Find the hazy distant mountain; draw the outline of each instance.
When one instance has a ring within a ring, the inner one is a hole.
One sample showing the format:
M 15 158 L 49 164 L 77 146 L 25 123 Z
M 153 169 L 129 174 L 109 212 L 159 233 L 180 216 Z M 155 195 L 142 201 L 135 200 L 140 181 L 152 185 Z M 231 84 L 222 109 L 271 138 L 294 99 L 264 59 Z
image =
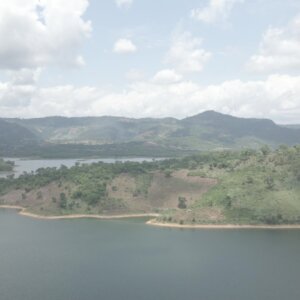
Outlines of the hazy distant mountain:
M 291 145 L 300 143 L 300 130 L 296 130 L 285 128 L 275 124 L 273 121 L 266 119 L 253 119 L 239 118 L 211 111 L 208 111 L 203 113 L 183 120 L 182 123 L 185 123 L 186 136 L 195 137 L 218 144 L 231 148 L 234 145 L 238 147 L 249 146 L 253 146 L 261 144 L 277 145 L 282 144 L 286 144 Z
M 171 131 L 178 128 L 179 121 L 171 118 L 161 119 L 135 119 L 116 117 L 88 117 L 76 118 L 54 117 L 46 117 L 48 118 L 32 119 L 7 119 L 7 121 L 15 123 L 25 127 L 37 136 L 48 142 L 64 144 L 69 143 L 96 144 L 109 144 L 136 141 L 151 141 L 157 138 L 162 138 Z
M 300 129 L 300 124 L 294 124 L 290 125 L 282 125 L 282 127 L 294 129 Z
M 158 149 L 195 150 L 207 150 L 223 148 L 230 149 L 248 147 L 259 147 L 264 144 L 275 146 L 282 144 L 292 145 L 300 143 L 300 129 L 295 127 L 290 128 L 277 125 L 273 121 L 265 119 L 251 119 L 239 118 L 211 111 L 207 111 L 198 115 L 180 120 L 173 118 L 154 119 L 150 118 L 136 119 L 117 117 L 85 117 L 79 118 L 51 117 L 35 119 L 6 119 L 0 123 L 11 127 L 5 129 L 7 137 L 6 141 L 11 143 L 30 142 L 39 140 L 45 143 L 60 144 L 102 145 L 106 149 L 110 149 L 104 145 L 114 145 L 115 150 L 117 144 L 134 149 L 134 145 L 143 145 L 143 149 L 154 146 Z M 8 134 L 11 129 L 12 134 Z
M 17 148 L 25 147 L 38 144 L 39 139 L 36 135 L 26 128 L 20 125 L 0 120 L 0 151 L 4 150 L 8 154 L 12 151 Z

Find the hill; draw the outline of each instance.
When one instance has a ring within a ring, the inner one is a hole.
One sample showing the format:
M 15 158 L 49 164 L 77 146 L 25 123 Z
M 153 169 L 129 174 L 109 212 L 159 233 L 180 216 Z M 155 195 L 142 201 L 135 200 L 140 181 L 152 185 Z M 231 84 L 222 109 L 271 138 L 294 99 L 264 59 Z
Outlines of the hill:
M 17 149 L 21 149 L 37 145 L 39 140 L 37 136 L 33 134 L 30 130 L 21 125 L 0 120 L 0 156 L 8 156 L 12 153 Z
M 17 179 L 0 179 L 0 204 L 7 205 L 18 205 L 24 207 L 30 212 L 41 215 L 100 214 L 109 216 L 113 215 L 139 213 L 159 213 L 158 221 L 166 223 L 191 224 L 300 224 L 300 147 L 290 147 L 283 146 L 272 152 L 267 146 L 258 151 L 250 150 L 236 152 L 228 151 L 203 153 L 183 158 L 141 163 L 117 163 L 113 164 L 97 163 L 90 165 L 77 165 L 69 169 L 65 167 L 58 169 L 53 168 L 39 169 L 35 175 L 25 174 Z
M 294 129 L 300 129 L 300 124 L 294 124 L 290 125 L 282 125 L 282 127 Z
M 162 119 L 135 119 L 116 117 L 78 117 L 74 118 L 58 117 L 47 117 L 38 119 L 6 119 L 6 121 L 18 124 L 27 128 L 35 135 L 48 142 L 62 144 L 107 144 L 148 141 L 152 141 L 158 138 L 162 138 L 171 130 L 178 127 L 178 120 L 170 118 Z
M 87 117 L 79 118 L 51 117 L 35 119 L 7 119 L 0 121 L 11 128 L 3 129 L 11 146 L 15 145 L 13 155 L 55 157 L 55 153 L 61 153 L 62 157 L 74 157 L 74 155 L 83 156 L 106 156 L 110 154 L 121 155 L 140 156 L 153 153 L 153 156 L 169 156 L 185 154 L 189 151 L 228 149 L 258 148 L 265 144 L 275 148 L 282 144 L 291 145 L 300 144 L 300 129 L 296 127 L 289 128 L 277 125 L 273 121 L 265 119 L 251 119 L 239 118 L 211 111 L 207 111 L 198 115 L 180 120 L 172 118 L 154 119 L 150 118 L 140 119 L 135 119 L 119 117 Z M 36 147 L 26 147 L 33 142 L 37 143 Z M 126 149 L 123 153 L 117 150 Z M 0 151 L 4 148 L 0 144 Z
M 208 111 L 201 114 L 182 120 L 184 127 L 184 131 L 182 136 L 194 138 L 197 137 L 201 140 L 214 144 L 217 146 L 229 148 L 256 147 L 259 145 L 266 144 L 273 146 L 277 146 L 281 144 L 291 145 L 300 143 L 300 130 L 295 129 L 283 128 L 272 121 L 267 119 L 239 118 L 211 111 Z

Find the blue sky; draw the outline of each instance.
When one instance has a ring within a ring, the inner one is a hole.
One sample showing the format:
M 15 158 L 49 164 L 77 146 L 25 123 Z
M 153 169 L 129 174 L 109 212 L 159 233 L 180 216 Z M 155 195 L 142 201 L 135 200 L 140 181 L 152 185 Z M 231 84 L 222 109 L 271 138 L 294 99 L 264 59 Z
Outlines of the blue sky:
M 192 0 L 186 1 L 167 0 L 159 1 L 135 0 L 130 7 L 118 8 L 113 0 L 91 0 L 89 6 L 82 18 L 92 21 L 93 32 L 91 38 L 87 39 L 82 48 L 82 54 L 87 64 L 83 69 L 55 70 L 45 79 L 44 84 L 59 84 L 63 83 L 81 85 L 115 85 L 120 88 L 127 84 L 126 73 L 132 69 L 139 71 L 150 77 L 159 69 L 170 67 L 163 61 L 170 45 L 172 36 L 176 31 L 189 31 L 196 37 L 203 39 L 203 47 L 213 53 L 213 58 L 207 64 L 202 72 L 186 74 L 187 78 L 206 84 L 218 83 L 230 79 L 253 79 L 262 78 L 261 74 L 245 71 L 245 64 L 247 60 L 257 49 L 263 33 L 270 26 L 279 27 L 285 25 L 295 14 L 295 7 L 300 12 L 300 4 L 296 5 L 296 1 L 264 0 L 254 0 L 236 4 L 227 19 L 221 19 L 211 24 L 202 23 L 189 17 L 192 9 L 204 7 L 210 2 L 205 0 L 199 1 Z M 120 38 L 127 38 L 133 41 L 139 50 L 133 55 L 117 55 L 112 51 L 114 43 Z M 54 76 L 59 73 L 64 78 Z
M 80 116 L 91 115 L 118 115 L 132 117 L 176 117 L 181 118 L 210 109 L 243 117 L 266 117 L 281 123 L 300 123 L 300 1 L 296 0 L 164 0 L 158 1 L 144 0 L 12 0 L 0 5 L 0 108 L 2 117 L 37 117 L 51 115 Z

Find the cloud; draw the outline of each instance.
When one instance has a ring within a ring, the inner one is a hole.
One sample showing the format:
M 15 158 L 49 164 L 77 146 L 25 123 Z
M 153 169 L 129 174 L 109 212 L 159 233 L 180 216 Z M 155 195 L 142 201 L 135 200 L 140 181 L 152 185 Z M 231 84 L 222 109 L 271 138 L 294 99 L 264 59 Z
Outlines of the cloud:
M 131 6 L 133 4 L 133 0 L 115 0 L 116 4 L 119 8 L 127 7 L 127 8 Z
M 202 8 L 193 9 L 191 12 L 191 17 L 195 19 L 208 24 L 226 20 L 229 16 L 235 5 L 239 3 L 243 3 L 245 1 L 243 0 L 210 0 L 208 5 L 206 7 Z
M 39 78 L 41 73 L 41 69 L 22 69 L 18 70 L 13 70 L 8 72 L 8 74 L 11 79 L 12 84 L 17 85 L 32 85 L 36 84 Z
M 131 40 L 127 39 L 120 39 L 118 40 L 117 40 L 114 46 L 113 50 L 115 53 L 122 54 L 127 54 L 134 53 L 137 51 L 137 47 L 135 45 Z
M 202 71 L 205 64 L 209 61 L 212 56 L 212 54 L 201 47 L 202 45 L 202 39 L 195 37 L 189 32 L 185 31 L 186 32 L 178 32 L 173 35 L 170 48 L 167 54 L 165 62 L 174 65 L 176 69 L 180 72 L 198 72 Z
M 103 115 L 109 115 L 131 117 L 176 117 L 181 118 L 199 113 L 203 111 L 212 109 L 217 111 L 242 117 L 251 117 L 270 118 L 280 123 L 300 123 L 300 76 L 278 75 L 273 75 L 262 81 L 246 81 L 236 80 L 226 81 L 217 85 L 202 86 L 194 82 L 186 81 L 181 81 L 165 84 L 153 80 L 147 81 L 140 81 L 132 84 L 120 92 L 87 86 L 77 88 L 71 85 L 43 88 L 37 88 L 32 85 L 16 85 L 11 82 L 0 83 L 0 109 L 2 117 L 37 117 L 53 115 L 76 116 Z
M 88 0 L 66 0 L 62 1 L 58 0 L 10 0 L 10 1 L 0 1 L 0 69 L 24 69 L 44 67 L 48 65 L 71 66 L 81 66 L 84 62 L 79 52 L 83 42 L 90 34 L 92 29 L 90 21 L 85 21 L 82 17 L 88 6 Z
M 158 83 L 166 84 L 179 82 L 182 78 L 183 77 L 174 70 L 170 69 L 165 69 L 158 72 L 157 72 L 153 78 L 153 82 Z
M 8 115 L 15 114 L 17 117 L 18 113 L 18 108 L 26 108 L 26 112 L 32 103 L 32 98 L 36 93 L 36 88 L 31 85 L 18 85 L 20 84 L 15 85 L 11 83 L 0 83 L 0 104 L 1 112 L 5 114 L 5 113 L 9 112 Z M 24 116 L 21 111 L 19 116 Z
M 125 75 L 126 79 L 130 81 L 139 81 L 145 78 L 145 74 L 141 71 L 136 69 L 130 69 Z
M 295 69 L 300 70 L 300 16 L 296 16 L 286 27 L 280 28 L 269 28 L 264 34 L 261 41 L 259 49 L 258 54 L 253 55 L 247 65 L 247 68 L 250 70 L 260 72 L 269 72 L 289 70 Z

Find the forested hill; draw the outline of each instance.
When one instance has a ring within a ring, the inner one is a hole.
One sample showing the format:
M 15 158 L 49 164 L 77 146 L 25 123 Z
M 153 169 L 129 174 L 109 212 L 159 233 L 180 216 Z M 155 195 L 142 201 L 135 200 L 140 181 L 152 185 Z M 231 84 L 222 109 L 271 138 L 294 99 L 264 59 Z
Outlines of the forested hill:
M 64 147 L 63 153 L 74 152 L 73 149 L 77 149 L 78 156 L 105 155 L 106 150 L 121 148 L 126 149 L 125 155 L 143 155 L 136 149 L 143 148 L 143 154 L 151 153 L 154 147 L 153 155 L 164 156 L 187 151 L 191 151 L 225 149 L 258 148 L 265 144 L 274 147 L 284 144 L 291 145 L 300 144 L 300 129 L 296 127 L 279 126 L 269 119 L 251 119 L 239 118 L 211 111 L 207 111 L 198 115 L 180 120 L 173 118 L 151 119 L 153 118 L 136 119 L 117 117 L 84 117 L 80 118 L 52 117 L 33 119 L 2 119 L 0 126 L 0 133 L 3 141 L 0 146 L 0 153 L 3 152 L 3 147 L 9 145 L 17 148 L 21 145 L 34 145 L 38 142 L 40 146 L 29 151 L 26 147 L 25 156 L 32 150 L 32 155 L 39 155 L 39 153 L 47 153 L 50 146 L 52 153 L 56 153 L 55 146 L 59 145 L 58 153 Z
M 203 152 L 195 155 L 179 159 L 162 160 L 140 163 L 131 162 L 108 164 L 100 162 L 89 165 L 77 165 L 69 169 L 63 166 L 59 169 L 53 168 L 39 169 L 36 174 L 24 174 L 18 178 L 0 179 L 0 205 L 20 205 L 29 211 L 41 215 L 95 214 L 108 215 L 139 213 L 159 213 L 161 222 L 187 224 L 300 224 L 300 146 L 291 147 L 281 146 L 275 151 L 271 151 L 267 146 L 257 150 Z
M 268 119 L 251 119 L 239 118 L 228 115 L 222 114 L 212 111 L 208 111 L 203 113 L 183 120 L 182 123 L 184 123 L 186 128 L 190 129 L 191 136 L 196 131 L 200 132 L 202 129 L 206 132 L 202 135 L 207 139 L 220 141 L 224 144 L 239 140 L 240 139 L 253 137 L 251 138 L 263 141 L 269 144 L 294 144 L 300 142 L 300 131 L 296 128 L 285 128 L 278 125 Z
M 15 149 L 34 145 L 37 145 L 39 140 L 38 136 L 31 132 L 30 130 L 23 126 L 15 123 L 5 122 L 7 121 L 0 120 L 0 150 L 5 152 L 8 154 Z

